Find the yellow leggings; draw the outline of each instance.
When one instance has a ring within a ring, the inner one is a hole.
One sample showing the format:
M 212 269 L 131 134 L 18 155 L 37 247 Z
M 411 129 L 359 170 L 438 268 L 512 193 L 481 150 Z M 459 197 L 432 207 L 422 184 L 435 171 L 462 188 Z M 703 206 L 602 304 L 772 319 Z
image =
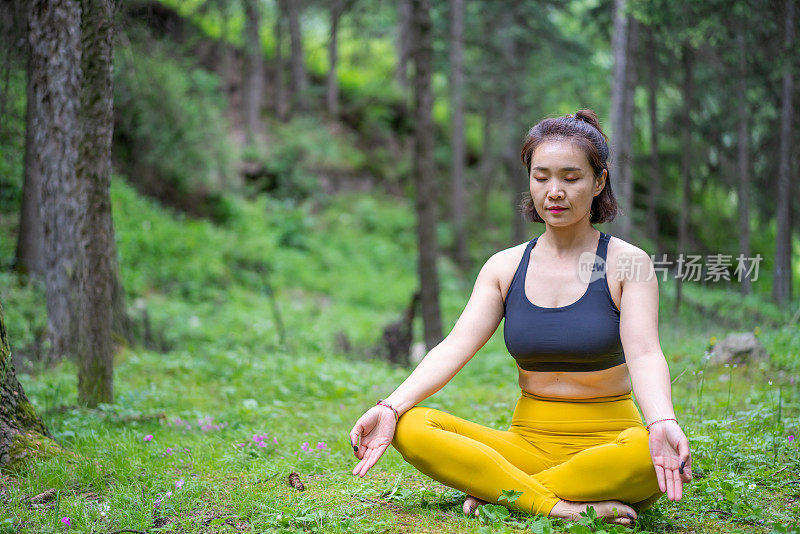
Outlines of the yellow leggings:
M 522 390 L 508 431 L 495 430 L 432 408 L 415 406 L 400 417 L 392 444 L 407 461 L 423 473 L 446 485 L 495 504 L 503 489 L 523 492 L 512 507 L 528 512 L 548 515 L 559 499 L 582 502 L 616 500 L 628 503 L 638 510 L 645 509 L 661 496 L 649 451 L 648 435 L 630 393 L 624 395 L 575 400 L 567 400 L 536 396 Z

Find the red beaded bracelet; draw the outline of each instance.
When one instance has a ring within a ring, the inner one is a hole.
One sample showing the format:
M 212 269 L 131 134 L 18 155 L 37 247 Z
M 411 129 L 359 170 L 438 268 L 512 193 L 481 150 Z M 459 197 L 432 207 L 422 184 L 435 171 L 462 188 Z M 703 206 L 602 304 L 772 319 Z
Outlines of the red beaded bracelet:
M 667 421 L 675 421 L 677 424 L 677 419 L 673 418 L 666 418 L 662 419 L 659 419 L 650 423 L 646 426 L 646 430 L 649 431 L 650 427 L 655 424 L 660 422 Z
M 387 403 L 383 400 L 378 400 L 375 405 L 380 405 L 388 407 L 393 411 L 396 419 L 396 423 L 397 423 L 399 419 L 399 415 L 397 411 L 394 407 Z

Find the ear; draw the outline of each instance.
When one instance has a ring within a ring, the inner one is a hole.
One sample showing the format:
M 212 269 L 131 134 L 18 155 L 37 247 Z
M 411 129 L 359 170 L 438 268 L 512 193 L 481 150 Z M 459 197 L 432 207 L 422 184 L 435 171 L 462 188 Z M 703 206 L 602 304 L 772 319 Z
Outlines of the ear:
M 601 193 L 605 186 L 608 174 L 607 170 L 604 168 L 600 176 L 601 177 L 596 178 L 595 183 L 595 191 L 593 196 L 597 196 Z

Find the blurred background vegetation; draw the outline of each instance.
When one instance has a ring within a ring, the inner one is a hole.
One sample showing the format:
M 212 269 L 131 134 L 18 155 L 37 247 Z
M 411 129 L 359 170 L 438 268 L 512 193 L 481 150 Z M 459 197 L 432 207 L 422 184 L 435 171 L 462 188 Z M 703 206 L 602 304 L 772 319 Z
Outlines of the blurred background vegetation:
M 119 4 L 114 21 L 112 212 L 121 279 L 132 330 L 128 340 L 117 338 L 117 407 L 100 407 L 126 418 L 162 410 L 186 418 L 212 413 L 245 434 L 267 420 L 288 437 L 296 425 L 277 422 L 290 416 L 328 440 L 339 439 L 374 396 L 388 394 L 408 372 L 378 361 L 385 355 L 385 329 L 403 318 L 419 286 L 415 207 L 413 69 L 408 1 L 130 0 Z M 692 447 L 706 448 L 709 481 L 737 460 L 735 448 L 770 435 L 774 462 L 793 453 L 775 448 L 775 437 L 797 429 L 800 404 L 794 385 L 799 369 L 800 216 L 789 216 L 789 294 L 775 294 L 778 202 L 785 201 L 791 214 L 798 214 L 798 49 L 786 36 L 789 1 L 627 2 L 605 0 L 501 1 L 467 0 L 463 7 L 463 106 L 453 106 L 452 8 L 448 2 L 432 2 L 433 72 L 432 180 L 443 327 L 447 331 L 463 308 L 478 270 L 491 254 L 542 232 L 543 226 L 522 224 L 516 205 L 528 182 L 518 156 L 526 130 L 542 118 L 593 108 L 612 141 L 627 137 L 627 147 L 615 145 L 614 173 L 630 172 L 630 228 L 600 227 L 657 255 L 742 253 L 741 220 L 749 230 L 748 255 L 764 258 L 750 288 L 731 280 L 676 283 L 673 270 L 661 285 L 660 337 L 676 381 L 676 408 L 698 437 Z M 58 439 L 88 455 L 102 454 L 87 436 L 97 422 L 73 405 L 76 388 L 74 363 L 50 359 L 44 282 L 15 270 L 25 169 L 27 59 L 24 31 L 12 0 L 4 0 L 0 93 L 0 296 L 19 378 Z M 451 406 L 483 424 L 506 425 L 516 376 L 498 333 L 453 383 L 429 401 L 430 406 Z M 755 331 L 771 356 L 768 361 L 703 387 L 708 345 L 732 331 Z M 744 490 L 720 504 L 713 489 L 698 496 L 693 525 L 703 524 L 710 508 L 725 510 L 713 518 L 751 526 L 766 517 L 795 518 L 786 503 L 798 501 L 794 487 L 762 488 L 786 496 L 758 513 L 733 507 L 737 500 L 755 498 Z M 758 410 L 776 407 L 769 380 L 783 388 L 777 417 L 766 426 L 748 427 L 721 445 L 701 421 L 718 421 L 739 410 L 766 425 Z M 466 227 L 453 220 L 454 114 L 462 112 Z M 300 398 L 348 405 L 314 425 L 315 409 L 284 409 Z M 651 521 L 679 529 L 681 511 L 662 503 Z M 342 469 L 350 460 L 343 454 L 310 469 Z M 104 429 L 117 439 L 131 438 L 117 420 Z M 58 467 L 46 464 L 33 472 L 57 481 Z M 779 187 L 788 157 L 789 195 L 782 198 Z M 101 494 L 104 482 L 75 474 L 80 481 Z M 115 528 L 150 522 L 144 511 Z M 295 469 L 292 459 L 269 458 L 270 464 Z M 413 340 L 424 339 L 420 317 L 413 323 Z M 748 476 L 765 477 L 757 461 Z M 466 256 L 459 248 L 459 231 L 466 236 Z M 626 29 L 624 46 L 619 46 L 620 19 Z M 620 52 L 629 66 L 620 79 Z M 336 42 L 335 71 L 331 61 L 331 42 Z M 404 469 L 396 457 L 388 469 Z M 86 521 L 102 519 L 86 510 Z

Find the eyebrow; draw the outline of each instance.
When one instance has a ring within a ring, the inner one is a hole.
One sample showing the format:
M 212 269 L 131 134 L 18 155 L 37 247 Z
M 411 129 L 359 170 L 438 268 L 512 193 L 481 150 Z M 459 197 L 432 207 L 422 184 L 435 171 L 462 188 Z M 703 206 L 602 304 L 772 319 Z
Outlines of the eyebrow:
M 566 171 L 582 171 L 582 169 L 581 168 L 571 167 L 566 167 L 559 170 Z M 533 168 L 533 170 L 540 170 L 545 171 L 549 170 L 549 169 L 545 167 L 538 166 Z

